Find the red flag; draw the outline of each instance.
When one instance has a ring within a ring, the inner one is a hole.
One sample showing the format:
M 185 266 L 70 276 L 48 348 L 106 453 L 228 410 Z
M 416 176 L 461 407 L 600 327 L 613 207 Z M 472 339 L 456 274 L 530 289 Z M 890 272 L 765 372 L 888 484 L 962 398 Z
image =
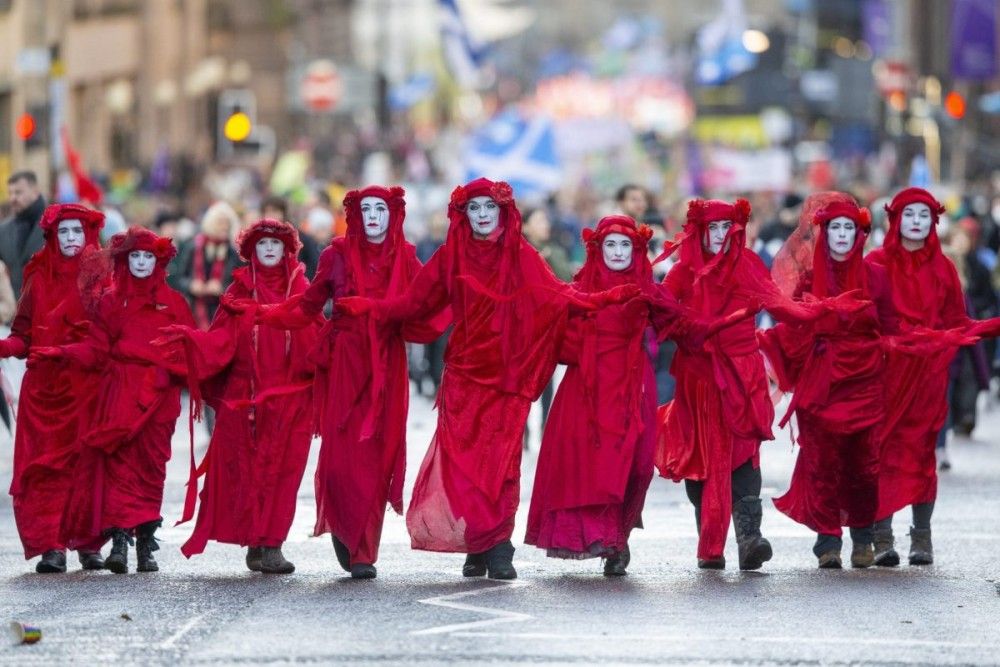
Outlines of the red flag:
M 103 193 L 99 186 L 91 179 L 82 166 L 80 156 L 71 143 L 65 126 L 60 129 L 66 159 L 73 177 L 79 199 L 90 203 L 97 207 L 103 199 Z

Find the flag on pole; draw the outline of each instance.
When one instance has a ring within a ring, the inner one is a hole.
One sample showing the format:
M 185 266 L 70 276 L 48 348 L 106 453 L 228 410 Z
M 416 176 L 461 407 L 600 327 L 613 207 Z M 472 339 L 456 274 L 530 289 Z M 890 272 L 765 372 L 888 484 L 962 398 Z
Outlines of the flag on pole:
M 457 5 L 457 0 L 439 0 L 441 36 L 444 57 L 447 65 L 456 82 L 462 87 L 473 88 L 477 87 L 481 78 L 481 69 L 484 59 L 485 49 L 472 37 Z
M 516 196 L 547 195 L 559 188 L 563 179 L 563 169 L 556 150 L 555 134 L 550 120 L 542 116 L 524 117 L 514 111 L 504 111 L 476 131 L 470 138 L 463 162 L 467 181 L 480 177 L 507 181 L 515 191 Z

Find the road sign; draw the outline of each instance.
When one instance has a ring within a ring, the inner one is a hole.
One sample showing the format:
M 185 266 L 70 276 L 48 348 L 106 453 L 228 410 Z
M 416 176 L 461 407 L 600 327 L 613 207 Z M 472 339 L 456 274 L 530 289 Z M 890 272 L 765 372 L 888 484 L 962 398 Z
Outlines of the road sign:
M 307 68 L 300 86 L 300 94 L 306 108 L 315 112 L 333 111 L 338 105 L 342 96 L 343 89 L 340 75 L 334 63 L 326 58 L 312 61 Z

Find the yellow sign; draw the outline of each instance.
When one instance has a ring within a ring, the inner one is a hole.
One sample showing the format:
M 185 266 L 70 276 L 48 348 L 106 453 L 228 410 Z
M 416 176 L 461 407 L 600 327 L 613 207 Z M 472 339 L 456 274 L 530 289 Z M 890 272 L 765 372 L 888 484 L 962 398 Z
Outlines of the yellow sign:
M 704 116 L 696 119 L 694 125 L 694 135 L 701 142 L 748 148 L 764 147 L 769 143 L 760 117 L 755 115 L 742 115 L 740 116 Z

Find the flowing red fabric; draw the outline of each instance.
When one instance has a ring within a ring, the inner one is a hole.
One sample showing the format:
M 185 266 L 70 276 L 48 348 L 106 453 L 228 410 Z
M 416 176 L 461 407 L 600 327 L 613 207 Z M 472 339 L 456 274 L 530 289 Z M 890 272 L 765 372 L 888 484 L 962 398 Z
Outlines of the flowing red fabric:
M 565 327 L 569 298 L 566 285 L 557 280 L 538 253 L 521 237 L 521 219 L 508 184 L 478 179 L 454 191 L 448 211 L 450 226 L 446 242 L 422 268 L 403 296 L 376 302 L 378 318 L 391 322 L 425 317 L 451 305 L 455 323 L 445 355 L 445 368 L 438 396 L 438 426 L 416 481 L 411 504 L 406 518 L 413 548 L 437 551 L 481 553 L 511 537 L 519 495 L 519 478 L 523 428 L 531 402 L 540 394 L 556 365 L 557 344 Z M 466 202 L 476 196 L 491 196 L 501 208 L 498 231 L 490 239 L 475 239 L 465 213 Z
M 73 490 L 64 514 L 61 535 L 69 548 L 99 548 L 110 528 L 133 529 L 140 524 L 159 520 L 166 469 L 171 452 L 171 439 L 180 410 L 180 381 L 166 370 L 167 361 L 151 342 L 162 327 L 174 324 L 194 325 L 185 299 L 165 284 L 165 268 L 175 251 L 169 239 L 161 238 L 147 230 L 135 228 L 113 237 L 108 251 L 114 266 L 113 284 L 99 300 L 92 325 L 85 340 L 61 347 L 67 359 L 78 367 L 101 372 L 91 423 L 83 436 Z M 145 279 L 133 278 L 128 267 L 128 254 L 134 250 L 148 250 L 158 258 L 153 274 Z
M 43 361 L 27 369 L 21 385 L 14 446 L 13 476 L 10 488 L 15 519 L 26 560 L 48 551 L 64 547 L 59 535 L 62 514 L 74 482 L 73 471 L 77 458 L 79 436 L 90 412 L 98 377 L 95 373 L 53 361 Z M 39 224 L 45 234 L 45 244 L 28 263 L 24 272 L 24 286 L 9 337 L 1 342 L 2 356 L 26 357 L 32 348 L 62 345 L 79 341 L 86 335 L 90 323 L 81 301 L 77 282 L 82 254 L 99 250 L 99 233 L 104 221 L 103 213 L 73 204 L 48 206 Z M 60 250 L 56 234 L 62 220 L 80 220 L 84 230 L 84 247 L 75 257 L 65 257 Z
M 297 259 L 298 235 L 289 224 L 264 218 L 243 231 L 238 243 L 242 257 L 249 265 L 236 269 L 209 330 L 186 329 L 186 343 L 195 354 L 174 353 L 184 362 L 178 373 L 191 374 L 203 381 L 202 396 L 216 411 L 216 425 L 205 457 L 189 481 L 189 500 L 202 474 L 205 478 L 195 529 L 180 551 L 187 557 L 203 552 L 208 540 L 247 546 L 276 547 L 284 542 L 294 518 L 298 490 L 306 467 L 312 432 L 311 424 L 313 363 L 309 359 L 321 323 L 317 320 L 292 332 L 255 322 L 255 305 L 277 304 L 305 292 L 309 284 Z M 256 257 L 255 243 L 266 236 L 283 241 L 284 255 L 279 265 L 265 268 Z M 195 507 L 187 506 L 182 520 L 189 519 Z
M 331 533 L 349 549 L 351 563 L 376 563 L 387 504 L 402 514 L 406 455 L 406 424 L 409 390 L 405 342 L 429 342 L 439 337 L 450 322 L 450 309 L 443 308 L 403 324 L 384 321 L 370 315 L 354 317 L 335 312 L 325 327 L 315 357 L 319 367 L 316 383 L 318 418 L 322 440 L 315 480 L 317 512 L 314 534 Z M 371 186 L 348 193 L 344 200 L 348 234 L 335 240 L 321 255 L 316 277 L 297 308 L 307 313 L 319 314 L 328 300 L 350 295 L 374 298 L 396 298 L 403 294 L 421 268 L 413 246 L 404 239 L 405 191 L 399 187 Z M 381 197 L 389 207 L 389 224 L 385 240 L 381 244 L 368 241 L 360 208 L 364 197 Z
M 786 263 L 802 255 L 806 243 L 812 251 L 811 269 L 800 273 L 794 296 L 812 295 L 820 299 L 854 290 L 870 301 L 866 309 L 849 312 L 832 312 L 812 322 L 795 324 L 781 323 L 769 330 L 758 332 L 758 340 L 768 357 L 783 391 L 795 391 L 783 426 L 794 412 L 798 418 L 800 449 L 788 492 L 773 502 L 781 512 L 819 533 L 840 536 L 842 526 L 866 527 L 874 523 L 877 504 L 878 454 L 877 428 L 885 416 L 884 354 L 881 336 L 897 334 L 898 326 L 887 277 L 883 269 L 863 263 L 863 250 L 870 227 L 870 215 L 847 194 L 828 192 L 811 195 L 804 204 L 800 225 L 778 256 L 772 271 L 776 277 L 791 277 L 798 269 Z M 854 245 L 842 262 L 831 259 L 825 224 L 837 217 L 851 218 L 857 227 Z
M 677 381 L 674 399 L 660 408 L 655 462 L 660 475 L 676 481 L 687 479 L 704 481 L 698 551 L 700 560 L 722 557 L 731 518 L 731 472 L 750 459 L 758 467 L 760 441 L 773 439 L 771 428 L 775 413 L 769 396 L 767 379 L 755 335 L 753 321 L 748 319 L 707 338 L 702 346 L 680 343 L 670 369 Z M 682 304 L 707 317 L 723 317 L 745 307 L 755 312 L 765 302 L 772 313 L 784 313 L 779 294 L 760 258 L 745 249 L 745 227 L 751 213 L 748 201 L 738 200 L 732 205 L 719 201 L 694 200 L 689 206 L 686 226 L 676 242 L 668 247 L 664 255 L 680 250 L 680 259 L 664 279 L 664 284 Z M 722 250 L 714 256 L 702 248 L 709 221 L 733 221 Z
M 957 350 L 955 345 L 942 344 L 936 351 L 921 355 L 890 348 L 886 375 L 888 413 L 881 428 L 878 519 L 886 518 L 907 505 L 931 502 L 936 498 L 937 486 L 935 443 L 947 415 L 948 367 Z M 884 246 L 867 255 L 866 262 L 883 267 L 888 274 L 894 306 L 899 314 L 901 331 L 906 332 L 928 329 L 940 332 L 951 329 L 977 330 L 981 335 L 996 335 L 995 329 L 1000 319 L 977 323 L 968 317 L 956 267 L 942 252 L 936 229 L 937 217 L 945 210 L 930 193 L 920 188 L 907 188 L 896 195 L 887 207 L 889 227 Z M 902 245 L 901 220 L 903 209 L 910 203 L 924 203 L 930 208 L 933 220 L 930 232 L 923 247 L 912 252 Z
M 525 542 L 547 550 L 550 557 L 574 558 L 607 557 L 625 549 L 630 531 L 641 523 L 641 513 L 653 472 L 653 452 L 655 444 L 656 388 L 651 359 L 654 339 L 649 305 L 645 299 L 635 299 L 627 303 L 571 316 L 559 360 L 569 366 L 556 394 L 542 440 L 531 499 Z M 635 284 L 648 293 L 654 290 L 651 267 L 646 250 L 651 231 L 625 215 L 602 218 L 596 230 L 584 230 L 588 258 L 573 282 L 584 293 L 598 293 L 623 284 Z M 624 234 L 633 241 L 633 264 L 624 271 L 611 271 L 605 264 L 600 246 L 610 233 Z

